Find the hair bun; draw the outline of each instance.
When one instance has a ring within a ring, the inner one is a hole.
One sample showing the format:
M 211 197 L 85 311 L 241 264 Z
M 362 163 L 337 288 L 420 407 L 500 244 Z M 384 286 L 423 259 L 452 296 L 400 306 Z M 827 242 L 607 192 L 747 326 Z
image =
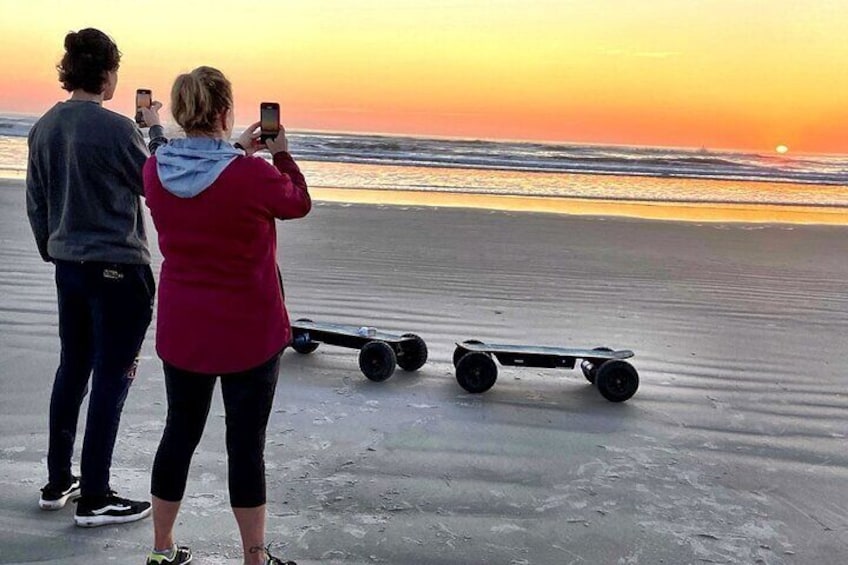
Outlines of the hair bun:
M 83 55 L 95 53 L 103 49 L 104 45 L 108 45 L 113 44 L 112 40 L 105 34 L 101 31 L 93 28 L 87 28 L 74 32 L 70 32 L 66 35 L 65 42 L 65 48 L 69 53 Z

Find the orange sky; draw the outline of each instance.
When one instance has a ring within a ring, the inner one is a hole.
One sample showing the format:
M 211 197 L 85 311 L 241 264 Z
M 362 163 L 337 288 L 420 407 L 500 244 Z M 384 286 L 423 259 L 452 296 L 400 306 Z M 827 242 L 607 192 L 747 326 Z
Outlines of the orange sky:
M 117 97 L 109 107 L 130 115 L 135 87 L 152 87 L 155 97 L 165 101 L 174 76 L 203 63 L 219 67 L 234 81 L 239 124 L 255 120 L 260 100 L 279 100 L 287 128 L 477 137 L 767 150 L 784 143 L 794 151 L 848 153 L 848 71 L 848 10 L 831 0 L 573 0 L 322 0 L 246 3 L 188 0 L 104 1 L 4 0 L 0 34 L 0 111 L 39 113 L 65 96 L 58 86 L 54 65 L 61 56 L 64 33 L 91 25 L 110 33 L 124 54 Z

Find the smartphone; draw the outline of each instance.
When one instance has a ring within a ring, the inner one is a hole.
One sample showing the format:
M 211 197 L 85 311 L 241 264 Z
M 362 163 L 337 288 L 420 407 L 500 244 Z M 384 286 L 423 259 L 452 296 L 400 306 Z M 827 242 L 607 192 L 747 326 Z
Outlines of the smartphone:
M 138 125 L 146 128 L 140 108 L 150 108 L 152 105 L 152 91 L 149 89 L 136 89 L 136 111 L 135 120 Z
M 280 108 L 278 103 L 268 102 L 262 102 L 260 105 L 260 139 L 263 143 L 267 140 L 276 138 L 280 130 Z

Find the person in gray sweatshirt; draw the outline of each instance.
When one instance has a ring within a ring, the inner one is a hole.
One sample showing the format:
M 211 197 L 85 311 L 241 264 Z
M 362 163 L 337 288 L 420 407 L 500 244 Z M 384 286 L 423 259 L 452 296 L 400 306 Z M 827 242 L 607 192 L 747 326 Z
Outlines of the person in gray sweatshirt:
M 140 199 L 143 193 L 142 166 L 152 150 L 166 142 L 160 125 L 150 130 L 151 144 L 146 146 L 140 130 L 132 120 L 104 108 L 101 103 L 114 97 L 121 55 L 115 43 L 103 32 L 89 28 L 65 36 L 65 54 L 57 67 L 61 84 L 71 98 L 54 106 L 36 122 L 28 136 L 27 211 L 40 257 L 55 265 L 61 350 L 60 361 L 54 378 L 49 411 L 48 484 L 42 489 L 39 505 L 44 510 L 57 510 L 78 497 L 74 520 L 78 526 L 87 527 L 129 522 L 144 518 L 150 513 L 150 502 L 120 498 L 110 487 L 110 466 L 123 406 L 135 374 L 137 357 L 152 316 L 155 289 Z M 71 462 L 81 404 L 90 386 L 91 390 L 80 462 L 80 478 L 72 473 Z

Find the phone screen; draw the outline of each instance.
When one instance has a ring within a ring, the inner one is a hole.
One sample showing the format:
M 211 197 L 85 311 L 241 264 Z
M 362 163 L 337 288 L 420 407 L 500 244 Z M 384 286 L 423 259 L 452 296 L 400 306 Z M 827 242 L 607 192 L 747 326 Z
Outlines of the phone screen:
M 152 93 L 148 90 L 139 90 L 136 94 L 136 107 L 139 108 L 143 107 L 150 108 L 152 103 Z
M 276 134 L 279 130 L 279 123 L 280 119 L 279 112 L 279 104 L 264 103 L 261 105 L 260 120 L 260 128 L 263 133 L 271 133 Z
M 145 123 L 140 109 L 143 107 L 150 108 L 152 105 L 152 91 L 148 89 L 137 89 L 136 94 L 136 109 L 135 120 L 138 125 L 142 127 L 147 127 Z

